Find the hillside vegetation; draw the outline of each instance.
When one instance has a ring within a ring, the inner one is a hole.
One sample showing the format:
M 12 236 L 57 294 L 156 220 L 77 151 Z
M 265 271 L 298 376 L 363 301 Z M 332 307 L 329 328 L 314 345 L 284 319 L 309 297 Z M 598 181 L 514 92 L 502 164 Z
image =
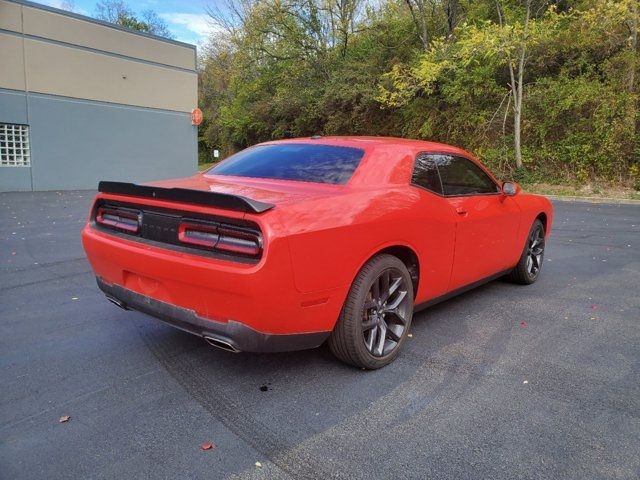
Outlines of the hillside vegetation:
M 359 0 L 230 0 L 228 8 L 208 12 L 218 28 L 200 58 L 200 105 L 206 115 L 200 138 L 203 160 L 211 161 L 211 149 L 220 149 L 224 155 L 263 140 L 314 135 L 387 135 L 436 140 L 462 146 L 481 158 L 500 175 L 527 181 L 581 184 L 600 179 L 640 189 L 640 154 L 638 100 L 638 0 L 385 0 L 368 2 Z

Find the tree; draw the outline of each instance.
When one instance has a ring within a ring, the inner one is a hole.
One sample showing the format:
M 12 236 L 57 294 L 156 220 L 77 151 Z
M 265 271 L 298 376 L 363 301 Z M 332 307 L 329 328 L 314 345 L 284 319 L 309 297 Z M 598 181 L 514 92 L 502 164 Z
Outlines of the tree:
M 510 107 L 513 117 L 513 141 L 516 169 L 523 167 L 521 132 L 525 83 L 525 68 L 532 57 L 545 54 L 545 44 L 552 36 L 560 16 L 553 10 L 546 17 L 542 14 L 546 9 L 544 4 L 538 4 L 537 19 L 531 16 L 532 0 L 524 0 L 524 5 L 513 4 L 507 19 L 502 5 L 496 0 L 498 23 L 486 20 L 477 24 L 465 24 L 457 30 L 455 41 L 448 39 L 433 40 L 430 47 L 413 66 L 395 65 L 393 69 L 383 76 L 378 98 L 384 106 L 401 107 L 413 101 L 416 96 L 437 94 L 446 101 L 464 107 L 471 102 L 475 103 L 474 114 L 480 118 L 485 118 L 487 113 L 480 108 L 488 104 L 486 96 L 491 93 L 502 99 L 496 110 L 503 108 L 505 99 L 509 97 L 505 110 L 505 122 Z M 501 71 L 505 67 L 509 75 L 506 84 L 502 86 Z M 432 132 L 433 128 L 424 127 L 423 132 Z
M 174 36 L 171 32 L 166 22 L 161 18 L 158 15 L 154 10 L 150 9 L 145 9 L 141 14 L 143 22 L 148 30 L 146 31 L 149 33 L 160 36 L 165 38 L 174 39 Z
M 429 27 L 428 12 L 429 0 L 405 0 L 406 4 L 408 7 L 415 25 L 418 36 L 422 44 L 423 49 L 426 51 L 430 48 L 431 34 Z
M 632 61 L 630 65 L 629 86 L 629 91 L 633 93 L 635 90 L 635 82 L 637 66 L 638 46 L 638 31 L 639 25 L 638 18 L 639 14 L 637 2 L 631 2 L 631 19 L 630 21 L 631 39 Z
M 95 17 L 101 20 L 111 23 L 118 24 L 119 19 L 125 16 L 131 16 L 132 12 L 123 0 L 102 0 L 96 3 L 95 12 Z
M 165 21 L 160 18 L 157 13 L 150 9 L 142 12 L 142 19 L 138 18 L 126 3 L 122 0 L 101 0 L 96 4 L 95 17 L 101 20 L 127 28 L 160 36 L 167 38 L 174 38 Z
M 464 7 L 462 3 L 469 3 L 469 0 L 404 0 L 404 4 L 407 6 L 414 24 L 417 35 L 422 45 L 424 51 L 428 50 L 433 39 L 443 36 L 450 37 L 463 16 Z
M 354 134 L 402 136 L 429 139 L 462 146 L 478 155 L 501 177 L 516 176 L 517 181 L 568 181 L 581 184 L 597 178 L 640 185 L 638 116 L 637 0 L 400 0 L 220 0 L 229 4 L 212 16 L 219 27 L 211 44 L 201 51 L 199 97 L 205 117 L 201 141 L 205 151 L 217 148 L 226 154 L 264 140 L 297 136 Z M 418 35 L 423 18 L 428 36 Z
M 528 36 L 529 34 L 529 22 L 531 14 L 531 6 L 532 0 L 524 0 L 525 6 L 524 20 L 522 24 L 522 33 L 515 40 L 516 45 L 512 49 L 504 50 L 507 54 L 507 62 L 510 78 L 510 86 L 513 103 L 514 145 L 516 168 L 520 169 L 523 165 L 522 158 L 521 135 L 523 90 L 524 86 L 523 81 L 526 62 Z M 503 10 L 499 0 L 496 0 L 496 6 L 500 27 L 505 28 Z
M 331 30 L 331 34 L 333 38 L 338 40 L 342 57 L 346 56 L 350 36 L 355 32 L 355 25 L 359 11 L 363 2 L 362 0 L 326 0 L 324 8 L 328 14 Z

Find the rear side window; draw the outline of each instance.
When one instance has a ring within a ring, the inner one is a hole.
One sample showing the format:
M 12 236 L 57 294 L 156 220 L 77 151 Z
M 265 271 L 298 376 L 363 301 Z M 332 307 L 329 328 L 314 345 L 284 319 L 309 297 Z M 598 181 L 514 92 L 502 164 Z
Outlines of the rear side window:
M 235 154 L 222 163 L 209 170 L 207 174 L 301 181 L 331 184 L 343 184 L 347 183 L 358 166 L 364 154 L 364 150 L 349 147 L 326 145 L 302 144 L 274 144 L 272 145 L 261 145 L 249 148 Z
M 442 186 L 436 163 L 438 158 L 443 155 L 423 154 L 419 154 L 416 159 L 412 176 L 412 184 L 424 188 L 440 195 L 443 194 Z
M 479 167 L 474 162 L 462 157 L 447 155 L 439 155 L 436 161 L 442 184 L 443 192 L 445 196 L 451 196 L 498 193 L 498 187 L 488 175 Z

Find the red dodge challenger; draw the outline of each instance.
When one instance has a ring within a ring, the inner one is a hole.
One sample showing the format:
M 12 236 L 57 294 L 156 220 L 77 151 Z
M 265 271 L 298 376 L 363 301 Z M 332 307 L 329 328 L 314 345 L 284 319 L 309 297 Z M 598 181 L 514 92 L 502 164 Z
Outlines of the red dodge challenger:
M 535 283 L 543 263 L 545 241 L 551 229 L 553 210 L 547 198 L 521 192 L 517 184 L 499 181 L 469 152 L 444 144 L 393 138 L 361 137 L 316 137 L 263 143 L 237 153 L 207 171 L 188 178 L 139 185 L 119 182 L 102 182 L 81 239 L 100 288 L 117 306 L 146 313 L 228 351 L 269 352 L 314 348 L 326 341 L 337 358 L 361 368 L 376 369 L 393 361 L 406 338 L 416 310 L 505 274 L 521 285 Z

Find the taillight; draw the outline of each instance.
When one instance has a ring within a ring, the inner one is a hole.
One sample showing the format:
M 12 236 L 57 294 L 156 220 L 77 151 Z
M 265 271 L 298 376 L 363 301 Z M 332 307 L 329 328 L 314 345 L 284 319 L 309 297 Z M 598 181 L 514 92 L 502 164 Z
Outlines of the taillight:
M 262 249 L 262 242 L 261 235 L 257 232 L 247 229 L 226 224 L 211 224 L 197 223 L 190 221 L 181 221 L 178 231 L 178 238 L 182 243 L 212 250 L 252 257 L 258 257 Z
M 217 232 L 217 227 L 214 225 L 206 225 L 181 222 L 178 231 L 178 239 L 183 243 L 210 248 L 214 248 L 218 240 L 219 236 Z
M 261 239 L 259 236 L 252 232 L 230 228 L 226 226 L 221 226 L 218 230 L 220 236 L 215 248 L 218 250 L 252 256 L 258 256 L 261 250 Z
M 140 229 L 140 211 L 103 206 L 100 206 L 97 210 L 95 219 L 96 223 L 105 227 L 130 233 L 138 233 Z

